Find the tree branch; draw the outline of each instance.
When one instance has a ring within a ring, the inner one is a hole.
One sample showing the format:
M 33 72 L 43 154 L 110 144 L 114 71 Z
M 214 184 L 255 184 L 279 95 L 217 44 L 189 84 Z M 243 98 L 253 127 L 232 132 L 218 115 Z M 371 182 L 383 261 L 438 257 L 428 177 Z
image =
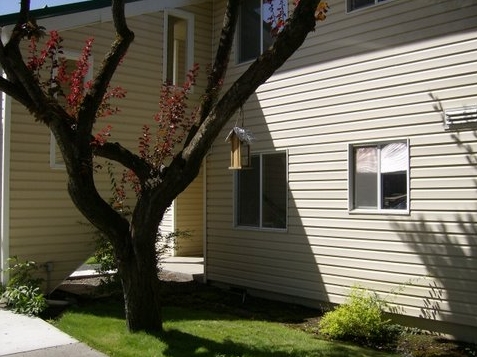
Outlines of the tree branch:
M 271 77 L 274 72 L 303 44 L 309 32 L 315 30 L 316 20 L 314 14 L 320 0 L 301 0 L 283 30 L 279 34 L 274 44 L 255 60 L 236 82 L 230 88 L 219 101 L 212 112 L 208 116 L 188 145 L 183 151 L 181 157 L 189 165 L 194 165 L 195 161 L 201 162 L 203 157 L 228 121 L 238 109 L 255 91 L 258 87 Z
M 13 45 L 18 46 L 20 42 L 25 35 L 25 29 L 29 19 L 30 5 L 30 0 L 21 0 L 20 7 L 19 17 L 15 26 L 12 32 L 9 42 Z
M 132 170 L 138 177 L 141 182 L 145 182 L 151 175 L 153 169 L 147 162 L 137 155 L 133 153 L 124 147 L 119 143 L 111 143 L 107 142 L 102 145 L 96 146 L 94 150 L 94 154 L 101 157 L 118 162 L 125 167 Z
M 198 130 L 200 126 L 205 120 L 209 114 L 213 106 L 216 102 L 223 85 L 224 80 L 228 66 L 232 47 L 234 41 L 236 25 L 238 20 L 240 0 L 229 0 L 226 6 L 226 10 L 224 16 L 223 25 L 214 63 L 210 71 L 208 78 L 208 83 L 200 106 L 199 115 L 199 122 L 194 125 L 190 130 L 187 138 L 184 143 L 184 148 L 188 145 Z
M 117 161 L 134 170 L 143 181 L 146 168 L 139 158 L 118 144 L 107 144 L 95 147 L 91 146 L 92 130 L 98 109 L 102 102 L 111 79 L 135 35 L 126 26 L 124 0 L 112 0 L 113 23 L 116 30 L 116 38 L 111 47 L 110 51 L 105 55 L 101 68 L 96 76 L 90 91 L 86 94 L 78 114 L 78 125 L 75 134 L 76 139 L 75 145 L 74 162 L 67 166 L 69 179 L 68 190 L 76 206 L 89 221 L 107 235 L 113 242 L 115 246 L 122 245 L 126 250 L 129 234 L 129 223 L 102 198 L 95 187 L 93 165 L 93 153 Z
M 30 99 L 28 95 L 24 90 L 24 89 L 20 87 L 13 84 L 13 83 L 6 79 L 2 77 L 0 77 L 0 90 L 13 98 L 26 107 L 29 108 L 33 106 L 33 102 Z
M 129 235 L 129 222 L 109 205 L 99 194 L 95 187 L 92 175 L 77 175 L 73 176 L 69 175 L 68 182 L 68 191 L 74 204 L 88 221 L 103 232 L 107 234 L 110 239 L 117 245 L 127 246 L 127 242 Z
M 42 36 L 43 32 L 34 19 L 30 18 L 29 12 L 30 10 L 30 0 L 22 0 L 20 14 L 19 18 L 6 45 L 0 44 L 0 63 L 8 78 L 8 81 L 13 85 L 8 85 L 7 81 L 1 83 L 2 88 L 6 89 L 10 95 L 26 106 L 29 111 L 35 115 L 36 119 L 44 122 L 48 124 L 49 118 L 46 112 L 44 104 L 47 100 L 47 98 L 38 84 L 35 80 L 31 71 L 27 68 L 20 50 L 20 41 L 25 37 L 37 37 Z
M 254 92 L 262 84 L 302 45 L 309 32 L 313 31 L 316 25 L 315 10 L 320 0 L 301 0 L 282 32 L 278 36 L 274 44 L 255 60 L 237 81 L 227 91 L 212 109 L 182 152 L 175 157 L 167 169 L 160 188 L 153 195 L 162 196 L 171 201 L 197 176 L 203 159 L 223 128 L 232 116 L 246 101 Z
M 106 54 L 99 72 L 95 78 L 92 88 L 83 100 L 83 104 L 78 114 L 78 133 L 80 138 L 89 138 L 95 121 L 97 111 L 102 102 L 113 74 L 127 51 L 134 38 L 134 34 L 127 26 L 125 16 L 124 0 L 112 0 L 112 7 L 113 21 L 116 32 L 116 39 L 112 45 L 110 51 Z

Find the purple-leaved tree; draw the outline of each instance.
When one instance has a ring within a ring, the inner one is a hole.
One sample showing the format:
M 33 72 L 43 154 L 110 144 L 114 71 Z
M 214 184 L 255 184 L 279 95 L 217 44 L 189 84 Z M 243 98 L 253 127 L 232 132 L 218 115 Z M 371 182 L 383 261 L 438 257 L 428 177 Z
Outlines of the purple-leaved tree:
M 317 0 L 295 1 L 295 9 L 288 19 L 274 19 L 281 30 L 277 32 L 274 44 L 260 55 L 226 91 L 221 91 L 229 61 L 241 0 L 227 0 L 223 25 L 214 61 L 208 74 L 207 84 L 195 117 L 188 123 L 184 122 L 185 115 L 178 114 L 180 119 L 175 125 L 178 131 L 185 130 L 181 139 L 164 126 L 162 148 L 149 151 L 147 138 L 142 143 L 144 150 L 137 155 L 118 143 L 106 141 L 109 126 L 94 135 L 93 126 L 98 116 L 115 112 L 108 105 L 108 97 L 123 95 L 120 89 L 109 89 L 109 83 L 135 36 L 126 23 L 124 0 L 112 0 L 112 13 L 116 37 L 99 70 L 86 88 L 82 88 L 73 74 L 62 77 L 61 64 L 55 64 L 57 70 L 50 80 L 70 83 L 67 105 L 58 93 L 61 83 L 46 83 L 39 78 L 35 60 L 42 61 L 42 54 L 25 59 L 20 48 L 21 41 L 38 37 L 42 31 L 31 17 L 29 0 L 22 0 L 19 19 L 8 42 L 0 44 L 0 64 L 7 77 L 0 77 L 0 89 L 27 108 L 37 122 L 47 126 L 54 135 L 64 160 L 68 177 L 67 188 L 73 202 L 83 215 L 106 236 L 113 246 L 123 290 L 128 330 L 162 330 L 160 287 L 157 274 L 156 239 L 157 230 L 164 214 L 173 201 L 197 176 L 203 159 L 224 126 L 232 116 L 245 102 L 301 45 L 309 32 L 315 30 L 316 20 L 323 20 L 328 5 Z M 93 156 L 99 156 L 122 165 L 133 173 L 140 191 L 129 221 L 97 193 Z M 173 103 L 163 102 L 161 112 L 168 124 L 177 113 L 170 113 Z M 178 147 L 178 152 L 163 166 L 163 158 L 171 155 L 171 145 Z M 191 72 L 187 86 L 192 84 L 196 74 L 196 68 Z M 186 90 L 176 95 L 186 95 Z M 82 77 L 80 68 L 77 77 Z

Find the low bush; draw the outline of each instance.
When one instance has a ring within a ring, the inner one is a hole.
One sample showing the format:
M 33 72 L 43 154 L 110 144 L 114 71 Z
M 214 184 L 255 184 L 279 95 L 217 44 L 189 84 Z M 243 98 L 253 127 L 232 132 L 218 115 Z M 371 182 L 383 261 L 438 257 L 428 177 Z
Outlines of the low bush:
M 401 329 L 398 325 L 392 324 L 390 320 L 385 318 L 385 313 L 386 301 L 382 300 L 377 294 L 371 293 L 363 288 L 353 287 L 345 303 L 339 306 L 332 311 L 325 313 L 319 324 L 319 328 L 321 333 L 331 339 L 340 340 L 351 341 L 370 346 L 390 345 L 400 333 Z
M 1 295 L 1 299 L 13 312 L 29 315 L 38 315 L 47 308 L 46 300 L 40 289 L 43 279 L 34 277 L 34 273 L 38 268 L 37 263 L 29 261 L 22 263 L 15 257 L 10 259 L 10 266 L 8 269 L 10 273 L 10 279 Z

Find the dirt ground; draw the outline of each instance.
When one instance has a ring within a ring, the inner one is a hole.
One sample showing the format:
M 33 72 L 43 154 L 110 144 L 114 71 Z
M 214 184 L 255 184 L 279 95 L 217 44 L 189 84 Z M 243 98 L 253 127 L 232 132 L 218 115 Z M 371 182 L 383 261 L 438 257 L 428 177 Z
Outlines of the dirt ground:
M 323 312 L 297 305 L 265 300 L 247 295 L 240 291 L 227 290 L 227 291 L 191 280 L 189 276 L 178 273 L 164 271 L 159 275 L 163 286 L 163 300 L 164 306 L 183 306 L 189 308 L 205 309 L 238 315 L 245 318 L 256 319 L 261 319 L 283 323 L 291 327 L 319 336 L 317 325 Z M 393 350 L 404 357 L 477 357 L 477 346 L 450 341 L 436 336 L 421 334 L 407 334 L 402 336 L 390 346 L 380 347 Z M 51 297 L 70 301 L 73 305 L 79 302 L 84 303 L 91 299 L 108 298 L 113 294 L 120 295 L 117 290 L 106 290 L 102 288 L 100 276 L 87 278 L 67 280 L 59 287 Z M 43 317 L 48 318 L 54 318 L 63 312 L 50 309 Z

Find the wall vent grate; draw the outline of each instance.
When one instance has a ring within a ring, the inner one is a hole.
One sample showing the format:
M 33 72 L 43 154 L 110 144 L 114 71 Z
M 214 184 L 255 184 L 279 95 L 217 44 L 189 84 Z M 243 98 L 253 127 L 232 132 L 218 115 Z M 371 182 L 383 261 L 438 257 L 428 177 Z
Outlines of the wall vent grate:
M 445 110 L 445 130 L 468 129 L 477 129 L 477 106 L 465 106 L 467 107 L 454 108 Z

